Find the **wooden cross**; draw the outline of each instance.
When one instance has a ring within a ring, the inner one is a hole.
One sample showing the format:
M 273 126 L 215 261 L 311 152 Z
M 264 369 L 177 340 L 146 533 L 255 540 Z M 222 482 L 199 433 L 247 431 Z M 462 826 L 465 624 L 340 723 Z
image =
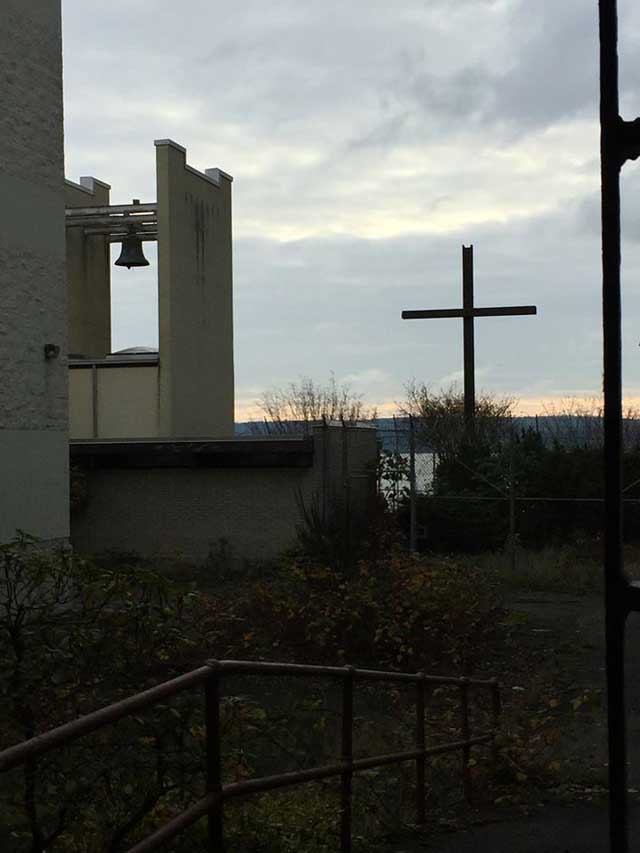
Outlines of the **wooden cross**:
M 481 308 L 474 307 L 473 280 L 473 246 L 462 246 L 463 280 L 463 307 L 459 309 L 409 310 L 402 311 L 402 319 L 449 318 L 463 318 L 464 356 L 464 411 L 465 423 L 471 427 L 473 423 L 475 411 L 475 367 L 474 344 L 474 317 L 485 317 L 523 315 L 535 315 L 537 311 L 536 305 Z

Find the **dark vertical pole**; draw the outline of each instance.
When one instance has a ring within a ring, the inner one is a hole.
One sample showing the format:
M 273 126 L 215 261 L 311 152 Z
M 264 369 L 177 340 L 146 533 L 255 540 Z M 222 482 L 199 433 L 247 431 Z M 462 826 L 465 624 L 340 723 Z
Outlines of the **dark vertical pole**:
M 341 757 L 345 768 L 342 774 L 341 797 L 341 853 L 351 853 L 352 801 L 352 784 L 353 736 L 353 667 L 345 667 L 346 672 L 343 682 L 342 707 L 342 732 Z
M 425 680 L 424 673 L 417 673 L 420 679 L 416 686 L 416 720 L 415 743 L 416 750 L 424 751 L 426 747 L 425 728 Z M 426 810 L 425 806 L 426 798 L 425 773 L 426 757 L 424 754 L 416 759 L 416 816 L 417 824 L 422 826 L 426 821 Z
M 462 679 L 460 686 L 461 718 L 461 735 L 463 741 L 468 741 L 470 737 L 469 710 L 469 697 L 468 695 L 469 687 L 466 679 Z M 463 789 L 466 801 L 470 804 L 472 798 L 470 768 L 470 746 L 463 746 L 462 754 Z
M 620 277 L 620 196 L 619 177 L 621 162 L 618 146 L 619 116 L 617 40 L 617 8 L 615 0 L 599 0 L 602 221 L 604 406 L 605 516 L 605 579 L 606 651 L 608 703 L 609 779 L 610 836 L 611 848 L 614 853 L 627 853 L 626 750 L 624 679 L 625 582 L 623 574 L 621 476 L 622 439 L 621 308 Z
M 328 491 L 329 487 L 328 480 L 328 458 L 329 450 L 328 446 L 329 436 L 329 431 L 326 416 L 322 415 L 322 481 L 321 485 L 322 499 L 322 522 L 326 522 L 328 511 L 328 506 L 329 498 Z
M 208 814 L 208 838 L 207 849 L 208 853 L 223 853 L 224 849 L 223 824 L 223 803 L 221 795 L 222 787 L 220 733 L 220 673 L 214 669 L 205 683 L 205 717 L 206 739 L 206 783 L 207 793 L 214 793 L 219 795 L 215 804 Z
M 100 430 L 99 423 L 99 406 L 98 383 L 98 372 L 97 365 L 93 364 L 91 369 L 92 383 L 92 430 L 93 438 L 98 438 Z
M 512 429 L 510 437 L 509 460 L 509 532 L 511 572 L 512 576 L 515 575 L 517 554 L 516 549 L 516 511 L 515 488 L 514 451 L 514 438 Z
M 494 770 L 497 765 L 498 759 L 498 751 L 496 738 L 500 724 L 501 710 L 500 687 L 498 681 L 494 677 L 492 688 L 492 758 L 494 765 Z
M 348 434 L 348 429 L 343 418 L 342 418 L 341 423 L 342 477 L 342 503 L 343 525 L 343 565 L 349 565 L 351 557 L 351 514 L 349 457 Z
M 473 282 L 473 246 L 462 246 L 463 274 L 463 307 L 464 315 L 463 319 L 464 359 L 464 410 L 465 424 L 469 430 L 473 429 L 475 410 L 475 374 L 474 351 L 474 320 L 473 311 L 474 305 Z
M 409 548 L 412 553 L 416 551 L 416 470 L 415 445 L 415 429 L 413 417 L 409 415 L 409 443 L 410 465 L 409 475 L 410 481 L 410 520 L 409 543 Z

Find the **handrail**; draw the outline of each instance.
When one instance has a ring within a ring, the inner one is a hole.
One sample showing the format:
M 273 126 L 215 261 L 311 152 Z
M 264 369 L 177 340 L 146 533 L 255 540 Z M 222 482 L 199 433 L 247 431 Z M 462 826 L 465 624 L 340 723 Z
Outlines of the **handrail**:
M 156 849 L 204 816 L 208 816 L 209 836 L 207 851 L 222 851 L 224 844 L 222 823 L 223 807 L 226 800 L 339 776 L 342 780 L 341 815 L 341 852 L 351 852 L 351 779 L 354 772 L 409 761 L 416 761 L 416 805 L 419 824 L 425 821 L 425 763 L 429 756 L 461 750 L 465 797 L 470 798 L 469 758 L 471 746 L 492 743 L 495 758 L 495 740 L 501 711 L 499 685 L 496 679 L 476 679 L 341 667 L 305 665 L 281 662 L 227 660 L 209 660 L 201 667 L 72 721 L 0 752 L 0 773 L 32 761 L 53 750 L 198 685 L 204 685 L 206 704 L 207 793 L 204 797 L 130 849 L 129 853 L 145 853 Z M 220 683 L 222 676 L 243 675 L 326 677 L 342 680 L 342 759 L 339 763 L 223 785 L 221 780 L 220 717 Z M 355 681 L 381 680 L 416 684 L 416 749 L 408 751 L 354 759 L 352 752 L 353 724 L 353 688 Z M 462 740 L 426 747 L 424 730 L 425 689 L 428 684 L 456 686 L 460 689 Z M 492 690 L 492 730 L 472 737 L 469 726 L 469 687 L 487 688 Z

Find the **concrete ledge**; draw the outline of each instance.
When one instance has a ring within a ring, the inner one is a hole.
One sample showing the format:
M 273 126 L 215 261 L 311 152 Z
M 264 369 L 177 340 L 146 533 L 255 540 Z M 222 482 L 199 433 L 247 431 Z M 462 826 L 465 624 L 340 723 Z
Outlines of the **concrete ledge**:
M 71 355 L 68 359 L 68 365 L 69 369 L 91 369 L 95 366 L 101 369 L 106 368 L 138 367 L 145 366 L 158 366 L 160 362 L 158 353 L 146 355 L 127 357 L 112 357 L 96 359 L 86 358 L 75 358 Z
M 238 438 L 225 440 L 162 439 L 158 440 L 141 439 L 79 440 L 70 442 L 70 458 L 72 463 L 95 469 L 160 468 L 309 468 L 313 466 L 314 450 L 314 438 Z
M 91 176 L 82 176 L 80 179 L 80 184 L 67 178 L 65 178 L 64 184 L 91 195 L 95 195 L 97 186 L 101 187 L 107 190 L 111 190 L 111 185 Z

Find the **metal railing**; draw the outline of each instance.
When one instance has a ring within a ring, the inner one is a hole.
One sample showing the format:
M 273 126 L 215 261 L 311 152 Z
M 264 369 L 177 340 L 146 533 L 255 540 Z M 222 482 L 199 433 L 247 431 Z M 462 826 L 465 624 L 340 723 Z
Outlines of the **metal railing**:
M 465 797 L 471 799 L 470 753 L 472 746 L 489 743 L 496 758 L 496 738 L 501 710 L 499 683 L 494 679 L 485 680 L 339 667 L 248 661 L 212 660 L 197 669 L 63 725 L 0 752 L 0 773 L 33 762 L 43 755 L 171 697 L 198 686 L 204 687 L 206 746 L 206 793 L 198 801 L 131 848 L 128 853 L 144 853 L 155 850 L 204 817 L 208 818 L 208 838 L 207 851 L 219 853 L 224 850 L 224 803 L 229 800 L 334 777 L 341 777 L 340 850 L 344 853 L 351 852 L 352 818 L 352 778 L 354 773 L 378 767 L 411 761 L 415 762 L 416 780 L 416 814 L 419 825 L 426 821 L 425 805 L 426 799 L 425 774 L 427 760 L 430 756 L 457 751 L 462 753 L 462 772 Z M 222 782 L 220 719 L 220 684 L 223 677 L 230 675 L 254 675 L 324 677 L 342 680 L 342 712 L 341 755 L 338 763 L 226 784 Z M 355 680 L 396 682 L 415 685 L 415 748 L 407 751 L 361 758 L 353 757 L 353 704 Z M 459 689 L 461 740 L 434 746 L 426 746 L 425 721 L 426 685 L 455 686 Z M 492 726 L 490 731 L 471 736 L 468 691 L 473 687 L 489 689 L 492 693 Z

